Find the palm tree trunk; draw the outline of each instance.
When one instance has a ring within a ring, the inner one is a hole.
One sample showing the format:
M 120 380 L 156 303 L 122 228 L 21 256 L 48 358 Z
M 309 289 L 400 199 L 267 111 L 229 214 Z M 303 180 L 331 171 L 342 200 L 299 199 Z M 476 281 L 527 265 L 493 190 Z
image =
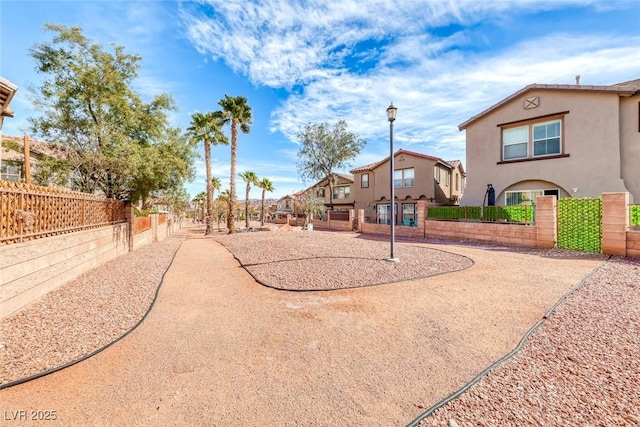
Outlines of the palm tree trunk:
M 211 222 L 212 214 L 213 192 L 211 178 L 211 154 L 210 145 L 209 141 L 205 141 L 204 145 L 206 169 L 206 213 L 205 220 L 206 226 L 205 231 L 205 235 L 209 235 L 212 233 Z
M 262 191 L 261 208 L 261 227 L 264 227 L 264 209 L 265 195 L 265 191 L 267 191 L 263 189 Z
M 228 224 L 229 234 L 233 234 L 235 230 L 236 189 L 236 168 L 237 146 L 237 127 L 235 123 L 231 123 L 231 152 L 230 190 L 230 195 L 229 199 L 230 206 L 228 218 Z
M 245 206 L 245 223 L 247 230 L 249 227 L 249 201 L 250 185 L 248 182 L 246 187 Z

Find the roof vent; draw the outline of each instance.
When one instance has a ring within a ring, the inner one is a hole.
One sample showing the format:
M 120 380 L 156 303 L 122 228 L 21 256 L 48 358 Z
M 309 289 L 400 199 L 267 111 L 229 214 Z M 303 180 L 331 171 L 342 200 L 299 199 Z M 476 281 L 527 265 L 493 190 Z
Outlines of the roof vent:
M 581 77 L 580 75 L 576 75 L 575 77 L 576 85 L 580 85 L 580 77 Z

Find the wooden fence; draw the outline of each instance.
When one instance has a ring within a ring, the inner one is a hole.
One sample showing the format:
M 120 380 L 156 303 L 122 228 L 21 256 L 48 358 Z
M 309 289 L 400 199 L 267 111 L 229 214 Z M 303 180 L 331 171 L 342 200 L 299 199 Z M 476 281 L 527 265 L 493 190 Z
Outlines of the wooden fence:
M 2 213 L 0 232 L 0 244 L 15 243 L 45 237 L 118 223 L 125 222 L 125 203 L 112 199 L 105 199 L 94 195 L 70 191 L 70 190 L 45 187 L 7 181 L 0 181 L 0 205 Z

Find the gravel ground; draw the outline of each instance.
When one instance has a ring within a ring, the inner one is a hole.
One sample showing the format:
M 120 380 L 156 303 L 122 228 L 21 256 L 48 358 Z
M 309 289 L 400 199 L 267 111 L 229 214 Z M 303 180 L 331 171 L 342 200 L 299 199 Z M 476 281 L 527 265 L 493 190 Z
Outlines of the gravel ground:
M 568 297 L 530 337 L 519 353 L 491 371 L 457 399 L 442 407 L 421 422 L 419 426 L 524 426 L 570 425 L 581 426 L 640 426 L 640 314 L 640 260 L 613 257 L 585 281 L 584 286 Z
M 117 339 L 139 322 L 149 308 L 164 273 L 170 264 L 184 238 L 169 238 L 162 242 L 148 245 L 111 261 L 65 284 L 23 309 L 3 319 L 0 323 L 0 384 L 15 381 L 62 365 L 91 353 Z
M 566 299 L 532 336 L 517 355 L 492 371 L 460 397 L 424 420 L 421 425 L 582 425 L 640 425 L 640 358 L 636 357 L 640 350 L 640 260 L 612 258 L 585 281 L 583 287 Z M 67 284 L 0 323 L 0 378 L 2 384 L 55 367 L 90 353 L 119 337 L 137 323 L 148 309 L 158 286 L 182 240 L 172 238 L 145 247 L 111 262 Z M 388 255 L 388 246 L 379 240 L 359 237 L 341 238 L 345 233 L 289 232 L 283 240 L 282 232 L 259 232 L 214 237 L 229 248 L 253 275 L 268 286 L 286 288 L 293 281 L 300 290 L 355 287 L 388 281 L 398 281 L 464 269 L 472 264 L 469 258 L 422 246 L 402 244 L 397 247 L 397 256 L 402 259 L 402 267 L 384 260 Z M 495 251 L 495 256 L 509 258 L 509 251 L 530 253 L 536 257 L 578 258 L 583 255 L 561 251 L 499 248 L 479 245 Z M 301 311 L 301 319 L 317 326 L 301 307 L 302 303 L 286 303 L 291 312 Z M 382 287 L 376 292 L 384 302 L 392 295 L 393 289 Z M 390 364 L 390 372 L 377 371 L 388 380 L 401 379 Z M 473 343 L 469 343 L 468 358 L 472 358 Z M 327 266 L 339 273 L 327 275 Z M 336 380 L 347 380 L 336 371 Z M 336 257 L 334 253 L 359 255 Z M 301 260 L 310 257 L 314 259 L 301 265 Z M 419 411 L 429 405 L 415 404 Z M 455 365 L 450 369 L 461 370 L 465 367 Z M 370 318 L 368 312 L 362 311 L 365 320 Z M 323 321 L 333 321 L 334 314 Z M 358 350 L 344 344 L 344 349 Z M 316 281 L 304 280 L 312 275 Z M 494 312 L 497 317 L 505 308 Z M 468 301 L 477 306 L 480 301 Z M 384 351 L 380 356 L 392 356 Z M 390 383 L 385 387 L 399 387 Z

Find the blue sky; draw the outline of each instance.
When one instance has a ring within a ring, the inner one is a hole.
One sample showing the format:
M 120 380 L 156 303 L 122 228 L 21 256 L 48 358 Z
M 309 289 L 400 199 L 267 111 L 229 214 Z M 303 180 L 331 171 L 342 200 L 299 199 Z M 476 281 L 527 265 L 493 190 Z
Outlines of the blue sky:
M 86 36 L 108 48 L 111 42 L 125 47 L 125 51 L 143 57 L 135 89 L 147 100 L 161 93 L 171 94 L 180 110 L 171 115 L 172 124 L 186 129 L 192 113 L 218 110 L 218 101 L 226 94 L 247 97 L 255 119 L 249 135 L 239 135 L 237 173 L 253 170 L 259 178 L 270 178 L 277 190 L 268 196 L 277 198 L 307 187 L 311 182 L 301 182 L 297 169 L 297 132 L 306 123 L 347 121 L 349 129 L 368 142 L 363 152 L 351 163 L 351 168 L 380 160 L 389 154 L 389 127 L 385 111 L 391 100 L 399 108 L 394 126 L 394 149 L 404 148 L 449 160 L 461 159 L 466 166 L 464 132 L 458 131 L 458 124 L 531 83 L 572 84 L 579 73 L 582 84 L 611 84 L 640 78 L 640 5 L 638 1 L 540 0 L 487 1 L 425 0 L 394 2 L 379 0 L 269 0 L 257 2 L 229 0 L 181 1 L 0 1 L 0 74 L 20 87 L 12 103 L 16 116 L 4 120 L 4 135 L 23 135 L 27 117 L 35 115 L 27 88 L 41 81 L 28 50 L 36 43 L 52 40 L 52 34 L 43 32 L 43 24 L 51 22 L 82 27 Z M 212 147 L 212 170 L 226 189 L 229 179 L 229 146 Z M 196 162 L 197 178 L 186 186 L 192 196 L 205 189 L 203 158 Z M 259 198 L 259 190 L 252 190 L 251 198 Z

